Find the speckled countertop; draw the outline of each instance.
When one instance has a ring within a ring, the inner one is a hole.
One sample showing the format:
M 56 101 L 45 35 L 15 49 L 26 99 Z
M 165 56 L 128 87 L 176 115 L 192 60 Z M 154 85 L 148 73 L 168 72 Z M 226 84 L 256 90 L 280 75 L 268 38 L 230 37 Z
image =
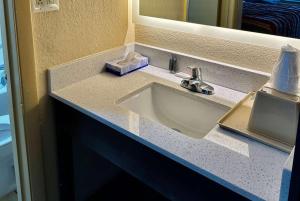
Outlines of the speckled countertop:
M 237 134 L 223 130 L 216 125 L 203 139 L 195 139 L 181 134 L 160 124 L 138 115 L 134 113 L 134 119 L 132 112 L 116 104 L 121 98 L 148 84 L 155 82 L 159 83 L 190 93 L 179 86 L 180 79 L 164 70 L 149 66 L 149 67 L 122 77 L 118 77 L 107 73 L 101 73 L 65 87 L 51 92 L 51 96 L 71 106 L 85 114 L 117 130 L 121 133 L 140 142 L 147 146 L 209 178 L 246 197 L 252 200 L 279 200 L 282 173 L 288 154 Z M 220 86 L 213 85 L 216 90 L 216 94 L 212 96 L 207 96 L 199 94 L 195 95 L 204 97 L 231 107 L 244 97 L 246 94 L 228 89 Z

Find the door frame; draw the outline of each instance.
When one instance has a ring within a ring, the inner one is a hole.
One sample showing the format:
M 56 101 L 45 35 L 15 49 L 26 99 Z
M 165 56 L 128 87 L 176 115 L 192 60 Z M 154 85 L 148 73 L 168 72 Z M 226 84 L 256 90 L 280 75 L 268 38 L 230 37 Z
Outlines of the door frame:
M 21 81 L 21 77 L 20 73 L 19 66 L 17 39 L 15 27 L 15 16 L 14 1 L 8 0 L 0 0 L 0 26 L 2 35 L 2 39 L 4 59 L 5 69 L 7 73 L 7 80 L 8 78 L 7 88 L 9 100 L 9 106 L 10 104 L 9 112 L 11 124 L 12 144 L 13 150 L 16 180 L 17 189 L 18 201 L 31 201 L 31 193 L 29 171 L 28 165 L 26 144 L 25 135 L 23 112 L 23 103 Z

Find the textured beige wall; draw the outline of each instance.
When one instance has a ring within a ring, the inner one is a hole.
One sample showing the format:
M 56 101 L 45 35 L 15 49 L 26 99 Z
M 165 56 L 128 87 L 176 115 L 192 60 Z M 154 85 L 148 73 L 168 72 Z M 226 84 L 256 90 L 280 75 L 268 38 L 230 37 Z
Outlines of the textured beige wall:
M 266 72 L 271 72 L 273 66 L 276 62 L 279 55 L 279 50 L 264 47 L 229 41 L 197 35 L 163 29 L 140 25 L 136 25 L 135 34 L 136 42 L 138 42 L 164 48 L 189 54 L 210 59 L 232 64 L 251 69 Z
M 23 200 L 25 200 L 29 197 L 23 197 L 27 194 L 31 194 L 31 199 L 34 200 L 45 201 L 44 174 L 43 158 L 41 138 L 39 124 L 37 123 L 39 120 L 39 115 L 37 87 L 37 83 L 34 52 L 30 6 L 31 0 L 23 0 L 21 1 L 14 1 L 15 7 L 16 30 L 18 39 L 18 47 L 19 63 L 22 85 L 23 114 L 25 131 L 25 136 L 20 136 L 23 132 L 16 133 L 19 143 L 25 137 L 26 143 L 26 153 L 23 152 L 24 148 L 22 144 L 18 144 L 19 151 L 22 150 L 18 157 L 20 159 L 21 154 L 23 159 L 23 154 L 27 154 L 27 161 L 19 161 L 20 165 L 25 169 L 20 171 L 20 178 L 22 186 L 22 190 L 28 192 L 25 194 L 23 191 L 22 196 Z M 27 162 L 28 162 L 30 188 L 28 185 L 27 187 L 27 175 L 26 170 Z M 20 121 L 19 124 L 23 124 Z
M 140 0 L 140 14 L 145 16 L 149 16 L 161 18 L 184 21 L 186 17 L 185 16 L 185 5 L 186 1 L 184 0 Z
M 60 10 L 56 12 L 40 13 L 33 13 L 31 17 L 32 19 L 36 73 L 37 77 L 37 86 L 39 102 L 40 132 L 42 137 L 43 151 L 46 180 L 47 196 L 48 200 L 58 200 L 57 187 L 56 166 L 55 139 L 53 117 L 51 103 L 47 94 L 47 69 L 59 64 L 63 63 L 89 55 L 134 41 L 134 25 L 128 22 L 129 17 L 131 20 L 131 13 L 128 12 L 128 0 L 64 0 L 60 2 Z M 132 0 L 129 0 L 130 5 Z
M 118 46 L 123 45 L 127 34 L 128 22 L 128 3 L 124 0 L 76 0 L 68 1 L 60 1 L 60 11 L 56 12 L 33 14 L 32 18 L 36 60 L 36 65 L 39 75 L 39 94 L 41 95 L 45 94 L 43 87 L 45 83 L 45 70 L 50 67 L 107 49 Z
M 38 94 L 41 100 L 41 104 L 43 104 L 43 98 L 47 93 L 47 89 L 46 70 L 51 67 L 63 63 L 114 47 L 122 45 L 126 42 L 134 41 L 132 24 L 130 31 L 128 28 L 128 2 L 124 0 L 74 0 L 70 1 L 60 1 L 60 9 L 58 12 L 40 13 L 32 14 L 34 44 L 36 68 L 38 80 Z M 43 117 L 47 114 L 40 114 Z

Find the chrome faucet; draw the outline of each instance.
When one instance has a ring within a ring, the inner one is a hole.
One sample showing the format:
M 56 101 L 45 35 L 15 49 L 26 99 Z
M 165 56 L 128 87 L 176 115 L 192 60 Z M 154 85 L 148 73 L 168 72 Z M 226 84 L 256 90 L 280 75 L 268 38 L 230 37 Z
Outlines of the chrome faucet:
M 177 69 L 177 59 L 176 55 L 172 54 L 172 55 L 169 61 L 169 69 L 170 73 L 171 73 L 175 74 Z
M 202 69 L 199 67 L 187 67 L 190 68 L 192 71 L 192 77 L 188 79 L 183 79 L 181 83 L 181 85 L 182 87 L 194 92 L 200 93 L 208 95 L 213 95 L 214 93 L 214 88 L 203 81 L 202 73 Z

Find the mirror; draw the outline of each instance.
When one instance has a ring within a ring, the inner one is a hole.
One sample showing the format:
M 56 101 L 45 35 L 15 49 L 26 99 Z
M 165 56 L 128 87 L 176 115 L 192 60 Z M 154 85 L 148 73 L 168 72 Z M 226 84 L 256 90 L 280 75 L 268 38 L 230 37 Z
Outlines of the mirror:
M 248 31 L 275 35 L 294 38 L 300 38 L 300 0 L 139 0 L 139 11 L 140 15 L 174 20 L 200 24 Z

